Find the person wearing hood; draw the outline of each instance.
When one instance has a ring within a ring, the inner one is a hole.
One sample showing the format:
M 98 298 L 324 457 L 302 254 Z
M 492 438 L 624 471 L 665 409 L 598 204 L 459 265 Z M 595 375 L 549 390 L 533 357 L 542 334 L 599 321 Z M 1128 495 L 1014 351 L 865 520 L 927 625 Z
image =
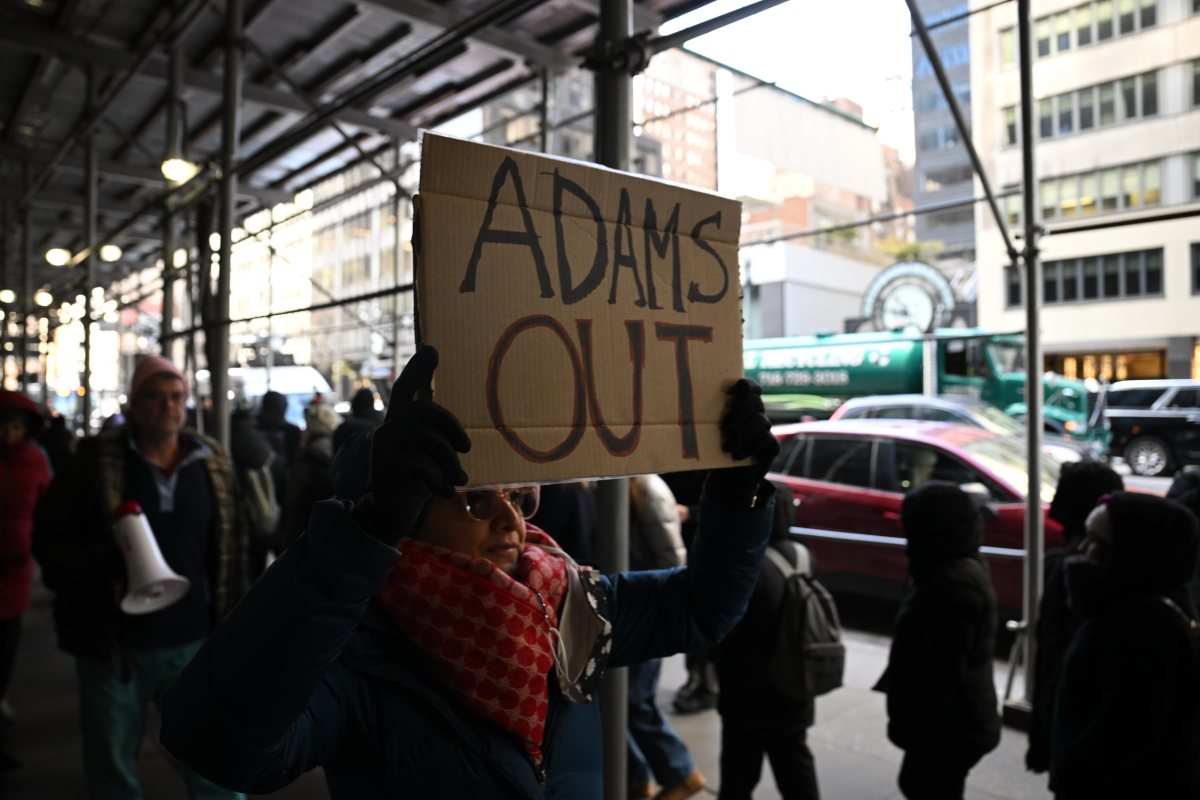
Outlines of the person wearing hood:
M 335 454 L 351 436 L 373 430 L 381 424 L 383 420 L 382 414 L 375 407 L 375 394 L 372 389 L 363 387 L 356 391 L 350 403 L 350 416 L 338 426 L 332 440 L 333 449 Z
M 1069 609 L 1062 563 L 1065 558 L 1078 552 L 1086 536 L 1085 521 L 1102 496 L 1124 490 L 1123 479 L 1108 465 L 1092 460 L 1063 464 L 1055 495 L 1050 504 L 1049 517 L 1063 525 L 1064 547 L 1046 553 L 1044 563 L 1044 586 L 1037 619 L 1033 694 L 1026 763 L 1031 772 L 1047 772 L 1050 766 L 1051 728 L 1055 695 L 1058 686 L 1063 656 L 1078 624 L 1078 619 Z
M 993 655 L 997 625 L 996 599 L 987 567 L 978 551 L 982 540 L 983 510 L 978 502 L 953 483 L 931 479 L 910 492 L 903 501 L 900 517 L 907 541 L 910 581 L 896 619 L 887 669 L 877 688 L 887 692 L 888 739 L 906 753 L 897 780 L 902 793 L 911 800 L 962 800 L 968 771 L 999 743 L 1001 726 L 993 677 Z
M 34 513 L 37 502 L 52 481 L 47 457 L 33 440 L 44 424 L 35 402 L 17 392 L 0 389 L 0 698 L 5 696 L 15 663 L 19 643 L 22 617 L 29 607 L 33 576 L 33 561 L 31 542 Z M 0 731 L 0 773 L 17 767 L 21 764 L 11 752 L 7 731 Z
M 1175 501 L 1145 494 L 1121 492 L 1104 499 L 1088 517 L 1083 551 L 1064 561 L 1068 602 L 1082 620 L 1066 651 L 1053 715 L 1050 786 L 1058 800 L 1109 798 L 1200 798 L 1200 665 L 1197 661 L 1198 622 L 1186 588 L 1195 568 L 1200 541 L 1196 516 Z
M 290 490 L 288 484 L 289 474 L 300 453 L 302 430 L 285 419 L 288 403 L 286 396 L 276 391 L 268 391 L 262 396 L 255 426 L 264 437 L 274 453 L 270 466 L 277 499 L 285 511 L 281 513 L 276 538 L 276 549 L 281 548 L 284 536 L 286 511 Z

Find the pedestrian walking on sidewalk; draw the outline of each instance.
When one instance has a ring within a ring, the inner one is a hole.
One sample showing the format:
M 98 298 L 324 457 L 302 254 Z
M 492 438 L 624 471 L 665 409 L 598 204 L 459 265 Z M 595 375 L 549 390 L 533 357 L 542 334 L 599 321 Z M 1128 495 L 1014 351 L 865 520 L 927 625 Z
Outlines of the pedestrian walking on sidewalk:
M 807 731 L 814 721 L 814 697 L 794 698 L 776 688 L 767 667 L 777 641 L 780 617 L 785 598 L 785 575 L 764 560 L 751 601 L 742 620 L 714 651 L 714 660 L 721 689 L 718 708 L 721 717 L 720 800 L 749 800 L 760 780 L 764 755 L 768 760 L 783 800 L 820 800 L 814 760 L 806 741 Z M 792 495 L 785 485 L 777 484 L 774 523 L 769 546 L 778 552 L 795 568 L 801 553 L 789 534 L 793 514 Z
M 931 479 L 909 493 L 902 502 L 901 519 L 907 542 L 910 581 L 895 622 L 887 669 L 878 687 L 887 693 L 888 738 L 905 752 L 898 779 L 899 790 L 910 800 L 962 800 L 968 771 L 1000 742 L 1000 720 L 993 676 L 993 655 L 997 625 L 996 600 L 986 564 L 979 553 L 983 526 L 982 510 L 976 500 L 952 483 Z
M 1070 605 L 1082 620 L 1066 652 L 1054 712 L 1049 786 L 1059 800 L 1097 800 L 1101 798 L 1200 798 L 1200 627 L 1186 587 L 1195 570 L 1200 539 L 1196 517 L 1182 505 L 1166 499 L 1139 493 L 1116 493 L 1102 502 L 1087 519 L 1087 537 L 1081 552 L 1064 562 Z
M 687 746 L 663 716 L 657 704 L 661 658 L 650 658 L 630 666 L 628 672 L 627 776 L 630 798 L 659 798 L 663 800 L 684 800 L 704 788 L 706 780 L 697 769 Z M 629 479 L 630 509 L 630 568 L 634 570 L 668 570 L 684 565 L 686 553 L 680 530 L 680 519 L 675 497 L 663 479 L 656 475 L 641 475 Z

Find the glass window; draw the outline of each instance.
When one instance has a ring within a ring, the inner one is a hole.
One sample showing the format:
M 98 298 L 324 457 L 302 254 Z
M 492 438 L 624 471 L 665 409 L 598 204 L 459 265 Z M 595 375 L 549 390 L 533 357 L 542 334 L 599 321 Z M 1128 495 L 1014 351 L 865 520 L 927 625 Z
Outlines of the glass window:
M 1160 388 L 1139 388 L 1137 389 L 1126 389 L 1110 391 L 1108 395 L 1108 406 L 1114 408 L 1137 409 L 1149 409 L 1161 396 L 1164 390 Z
M 794 436 L 782 441 L 780 450 L 773 462 L 770 471 L 778 473 L 787 473 L 789 462 L 797 451 L 802 450 L 805 437 L 801 436 Z M 803 465 L 803 459 L 798 459 L 794 469 L 790 474 L 798 475 L 802 473 Z
M 1188 408 L 1188 409 L 1200 407 L 1200 392 L 1196 389 L 1178 389 L 1168 401 L 1166 405 L 1167 408 Z
M 1162 294 L 1163 251 L 1161 248 L 1145 251 L 1145 295 L 1157 295 Z
M 1006 288 L 1006 303 L 1008 307 L 1017 307 L 1021 305 L 1022 301 L 1022 288 L 1021 273 L 1015 268 L 1010 266 L 1005 268 Z
M 1054 128 L 1053 103 L 1052 99 L 1047 98 L 1040 101 L 1038 106 L 1039 114 L 1039 136 L 1044 139 L 1052 137 Z
M 882 481 L 879 488 L 885 490 L 907 492 L 932 479 L 950 479 L 957 483 L 972 482 L 968 479 L 964 481 L 957 473 L 962 472 L 963 468 L 945 454 L 928 446 L 904 442 L 895 442 L 894 447 L 894 479 Z
M 1096 211 L 1096 197 L 1097 179 L 1096 175 L 1091 173 L 1081 176 L 1080 184 L 1079 209 L 1080 216 L 1092 216 Z
M 1038 57 L 1043 57 L 1048 56 L 1051 52 L 1051 36 L 1052 30 L 1050 18 L 1044 18 L 1037 21 L 1035 26 L 1036 40 L 1036 53 Z
M 1043 276 L 1043 301 L 1046 303 L 1055 303 L 1059 302 L 1059 268 L 1060 262 L 1046 262 L 1043 267 L 1044 271 Z
M 1056 100 L 1058 128 L 1057 127 L 1058 135 L 1066 135 L 1072 133 L 1074 128 L 1074 118 L 1073 93 L 1067 93 L 1058 96 Z
M 1158 205 L 1161 201 L 1161 162 L 1145 162 L 1142 169 L 1142 177 L 1143 205 Z
M 1143 116 L 1152 116 L 1157 114 L 1158 106 L 1157 72 L 1152 71 L 1141 75 L 1142 113 Z
M 1109 255 L 1103 257 L 1103 296 L 1106 298 L 1115 298 L 1121 296 L 1120 287 L 1121 263 L 1120 255 Z
M 1063 262 L 1059 262 L 1062 264 L 1062 297 L 1063 301 L 1073 301 L 1079 298 L 1079 278 L 1078 261 L 1074 259 Z
M 1047 179 L 1041 181 L 1040 185 L 1041 189 L 1040 193 L 1042 205 L 1042 218 L 1048 220 L 1056 218 L 1058 211 L 1058 179 Z
M 1192 61 L 1192 106 L 1200 106 L 1200 60 Z
M 867 439 L 852 439 L 829 437 L 813 437 L 810 446 L 808 477 L 815 480 L 865 487 L 870 487 L 872 441 Z
M 1054 18 L 1055 28 L 1055 38 L 1056 48 L 1059 53 L 1070 49 L 1071 43 L 1071 15 L 1069 11 L 1058 13 Z
M 1200 199 L 1200 153 L 1193 155 L 1193 180 L 1192 195 L 1193 199 Z
M 1083 299 L 1096 299 L 1099 295 L 1098 286 L 1099 288 L 1099 264 L 1097 258 L 1092 257 L 1083 259 Z
M 1131 119 L 1137 116 L 1136 85 L 1136 79 L 1132 77 L 1120 80 L 1121 110 L 1121 119 L 1126 120 Z
M 1112 38 L 1113 34 L 1112 5 L 1112 0 L 1099 0 L 1096 4 L 1097 32 L 1097 41 L 1103 41 Z
M 1018 194 L 1009 195 L 1004 198 L 1004 204 L 1006 220 L 1009 225 L 1015 227 L 1020 224 L 1021 208 L 1022 197 Z
M 1059 189 L 1060 197 L 1060 206 L 1062 218 L 1075 218 L 1078 208 L 1078 197 L 1077 182 L 1075 176 L 1070 176 L 1061 180 Z
M 1002 110 L 1005 136 L 1005 146 L 1011 146 L 1017 144 L 1017 122 L 1016 109 L 1013 105 Z
M 1192 243 L 1191 249 L 1192 294 L 1200 294 L 1200 243 Z
M 1077 46 L 1082 47 L 1091 43 L 1092 39 L 1092 24 L 1093 16 L 1091 3 L 1075 8 L 1075 16 L 1076 38 Z
M 1000 64 L 1002 68 L 1011 67 L 1015 65 L 1016 55 L 1014 29 L 1010 27 L 999 31 L 999 44 Z
M 1144 29 L 1155 25 L 1157 21 L 1157 0 L 1141 0 L 1140 13 L 1140 26 Z
M 1121 35 L 1132 33 L 1135 29 L 1135 0 L 1119 0 L 1118 6 L 1119 22 L 1119 30 Z
M 1124 292 L 1126 296 L 1137 296 L 1143 294 L 1141 267 L 1140 260 L 1136 253 L 1128 256 L 1125 260 L 1124 270 L 1125 290 Z
M 1122 173 L 1122 207 L 1126 209 L 1138 208 L 1141 204 L 1140 185 L 1140 178 L 1138 165 L 1130 165 L 1123 168 Z
M 1077 101 L 1079 109 L 1079 126 L 1080 130 L 1088 130 L 1094 127 L 1095 122 L 1094 117 L 1094 86 L 1077 91 Z
M 1117 169 L 1108 169 L 1101 172 L 1101 211 L 1114 211 L 1118 209 L 1119 205 L 1118 199 L 1119 181 Z
M 912 420 L 917 418 L 916 411 L 912 406 L 894 406 L 876 409 L 869 414 L 870 418 L 887 419 Z
M 1111 83 L 1106 83 L 1099 86 L 1100 126 L 1108 126 L 1114 124 L 1116 119 L 1115 108 L 1115 84 Z

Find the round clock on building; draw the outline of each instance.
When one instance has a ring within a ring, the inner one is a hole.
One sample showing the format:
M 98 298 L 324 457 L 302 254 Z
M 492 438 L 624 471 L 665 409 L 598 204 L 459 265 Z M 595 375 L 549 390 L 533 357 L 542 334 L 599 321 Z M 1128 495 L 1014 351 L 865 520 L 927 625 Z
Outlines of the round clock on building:
M 903 330 L 917 332 L 929 332 L 944 323 L 955 306 L 954 291 L 946 277 L 936 268 L 921 262 L 900 262 L 883 270 L 869 285 L 863 297 L 861 317 L 870 319 L 877 330 Z

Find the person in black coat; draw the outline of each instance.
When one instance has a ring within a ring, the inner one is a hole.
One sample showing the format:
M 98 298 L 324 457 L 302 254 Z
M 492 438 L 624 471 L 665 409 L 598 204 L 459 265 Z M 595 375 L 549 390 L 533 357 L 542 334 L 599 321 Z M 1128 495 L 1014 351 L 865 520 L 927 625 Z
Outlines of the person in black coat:
M 777 568 L 764 561 L 750 603 L 742 620 L 714 650 L 714 661 L 721 688 L 717 709 L 721 717 L 720 800 L 749 800 L 760 779 L 764 754 L 769 760 L 777 787 L 785 800 L 817 800 L 819 793 L 814 759 L 806 741 L 807 730 L 814 722 L 814 698 L 794 699 L 775 688 L 766 668 L 775 645 L 785 590 L 785 578 Z M 793 567 L 798 565 L 799 551 L 789 533 L 793 512 L 791 492 L 782 484 L 775 484 L 776 496 L 773 531 L 768 546 L 779 551 Z
M 899 788 L 909 800 L 962 800 L 968 771 L 1000 742 L 1000 720 L 993 676 L 993 656 L 997 624 L 996 601 L 987 566 L 980 555 L 983 521 L 979 503 L 953 483 L 931 480 L 910 492 L 903 501 L 901 519 L 907 540 L 910 581 L 896 619 L 887 669 L 878 687 L 887 692 L 888 738 L 905 752 L 898 779 Z
M 354 395 L 350 404 L 350 416 L 337 427 L 332 439 L 332 446 L 335 453 L 340 449 L 347 440 L 356 434 L 376 429 L 383 421 L 383 416 L 375 407 L 375 392 L 369 388 L 360 388 Z
M 1079 621 L 1068 607 L 1065 578 L 1061 566 L 1065 558 L 1078 552 L 1086 535 L 1085 521 L 1100 499 L 1105 495 L 1124 490 L 1123 480 L 1112 468 L 1099 462 L 1083 461 L 1064 464 L 1048 515 L 1063 526 L 1064 547 L 1046 553 L 1044 564 L 1044 585 L 1036 626 L 1036 649 L 1032 705 L 1026 766 L 1032 772 L 1047 772 L 1050 766 L 1051 726 L 1055 694 L 1058 686 L 1063 657 Z
M 1054 712 L 1049 786 L 1059 800 L 1107 798 L 1200 798 L 1200 680 L 1195 648 L 1195 614 L 1186 587 L 1194 571 L 1200 542 L 1197 520 L 1191 512 L 1176 502 L 1142 493 L 1117 493 L 1097 507 L 1087 522 L 1087 535 L 1082 552 L 1064 563 L 1069 602 L 1082 621 L 1066 652 Z

